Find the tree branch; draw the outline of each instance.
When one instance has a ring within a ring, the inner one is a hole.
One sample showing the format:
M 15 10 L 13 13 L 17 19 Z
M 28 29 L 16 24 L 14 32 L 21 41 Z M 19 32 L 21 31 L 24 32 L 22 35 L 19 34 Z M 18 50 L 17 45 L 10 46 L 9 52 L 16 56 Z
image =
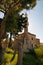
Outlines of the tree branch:
M 1 9 L 0 8 L 0 12 L 5 13 L 5 11 Z

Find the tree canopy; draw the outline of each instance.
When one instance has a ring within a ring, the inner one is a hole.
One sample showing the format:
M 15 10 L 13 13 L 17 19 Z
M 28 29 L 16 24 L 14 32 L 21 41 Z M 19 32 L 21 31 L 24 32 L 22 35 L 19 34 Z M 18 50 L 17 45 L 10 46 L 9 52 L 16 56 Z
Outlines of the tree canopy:
M 36 1 L 38 0 L 0 0 L 0 11 L 4 12 L 8 10 L 10 10 L 8 9 L 14 7 L 15 11 L 19 11 L 24 9 L 28 9 L 32 8 L 36 5 Z
M 3 29 L 4 27 L 4 31 L 7 26 L 9 27 L 6 29 L 7 31 L 10 30 L 11 32 L 11 28 L 13 32 L 16 28 L 16 32 L 18 32 L 18 31 L 17 27 L 18 29 L 18 23 L 17 22 L 20 16 L 18 16 L 18 12 L 19 12 L 24 9 L 31 9 L 35 7 L 37 0 L 0 0 L 0 11 L 4 13 L 4 17 L 3 20 L 4 24 L 2 26 L 4 25 Z M 22 29 L 24 27 L 21 27 L 23 25 L 21 25 L 23 22 L 22 23 L 18 22 L 20 23 L 20 27 L 19 29 L 21 28 Z M 7 24 L 9 25 L 6 25 Z M 20 31 L 21 30 L 19 30 L 19 31 Z

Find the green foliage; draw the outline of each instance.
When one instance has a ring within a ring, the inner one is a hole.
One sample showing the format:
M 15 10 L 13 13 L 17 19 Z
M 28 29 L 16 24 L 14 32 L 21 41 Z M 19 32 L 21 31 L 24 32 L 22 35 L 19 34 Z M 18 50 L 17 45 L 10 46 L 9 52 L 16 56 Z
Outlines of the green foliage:
M 11 48 L 6 48 L 5 51 L 8 52 L 14 53 L 14 50 L 10 49 Z
M 2 63 L 2 65 L 16 65 L 17 63 L 18 57 L 18 53 L 16 53 L 14 58 L 12 62 L 9 61 L 12 59 L 14 52 L 15 51 L 9 48 L 6 48 L 6 52 L 4 53 L 4 59 Z M 7 52 L 11 52 L 9 53 L 5 53 Z
M 21 32 L 25 26 L 27 21 L 26 17 L 22 17 L 24 16 L 17 14 L 17 16 L 14 12 L 10 11 L 10 13 L 7 18 L 6 21 L 6 31 L 9 32 L 14 33 L 16 35 L 19 33 L 17 32 Z M 25 21 L 25 19 L 26 19 L 26 20 Z
M 2 22 L 2 18 L 0 18 L 0 25 Z
M 23 65 L 43 65 L 43 46 L 41 46 L 37 48 L 33 50 L 32 50 L 29 52 L 25 52 L 24 55 L 23 61 Z
M 20 16 L 18 16 L 18 12 L 19 12 L 24 9 L 31 9 L 36 5 L 36 1 L 38 0 L 0 0 L 0 11 L 3 11 L 5 15 L 6 12 L 6 16 L 4 16 L 6 20 L 4 22 L 6 21 L 6 31 L 8 31 L 9 33 L 9 31 L 13 33 L 15 33 L 15 35 L 19 33 L 18 32 L 22 30 L 23 28 L 24 26 L 25 28 L 25 23 L 24 25 L 23 21 L 21 22 L 18 20 Z M 29 5 L 29 6 L 28 7 L 28 5 Z M 8 12 L 9 12 L 9 13 L 8 14 Z M 8 15 L 8 16 L 7 17 L 7 15 Z M 4 20 L 4 19 L 3 18 L 3 20 Z M 22 20 L 22 19 L 21 18 L 21 20 Z M 20 22 L 17 22 L 18 21 Z M 23 23 L 23 24 L 22 25 L 22 23 Z M 4 26 L 5 26 L 5 25 L 4 24 Z
M 18 31 L 22 31 L 23 27 L 24 29 L 28 20 L 27 17 L 23 17 L 23 14 L 19 16 L 18 23 Z
M 24 9 L 28 9 L 27 8 L 29 9 L 35 7 L 36 3 L 37 0 L 1 0 L 0 3 L 1 7 L 0 5 L 0 9 L 4 10 L 4 11 L 13 5 L 14 9 L 16 10 L 14 11 L 20 11 Z M 29 6 L 26 5 L 29 4 Z M 15 6 L 16 7 L 14 7 L 14 6 Z
M 43 62 L 43 45 L 40 45 L 39 47 L 35 49 L 35 51 L 39 59 Z
M 18 26 L 17 23 L 17 17 L 14 15 L 10 14 L 7 18 L 6 26 L 6 30 L 7 32 L 11 32 L 16 34 Z

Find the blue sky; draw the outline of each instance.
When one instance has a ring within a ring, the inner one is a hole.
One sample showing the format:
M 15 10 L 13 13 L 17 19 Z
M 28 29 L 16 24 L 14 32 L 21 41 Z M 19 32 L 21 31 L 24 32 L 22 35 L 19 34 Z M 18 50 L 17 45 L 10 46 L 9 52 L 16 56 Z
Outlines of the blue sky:
M 29 20 L 29 24 L 28 31 L 34 34 L 36 34 L 37 38 L 39 38 L 42 43 L 43 41 L 43 0 L 40 0 L 37 4 L 35 8 L 33 10 L 27 11 Z
M 1 11 L 0 13 L 0 18 L 3 18 L 4 16 L 4 15 Z
M 41 0 L 37 3 L 36 7 L 32 10 L 27 11 L 28 15 L 28 19 L 29 23 L 28 31 L 34 34 L 36 34 L 36 37 L 40 39 L 41 42 L 43 42 L 43 0 Z M 0 12 L 0 18 L 4 17 L 3 16 L 2 12 L 1 14 Z

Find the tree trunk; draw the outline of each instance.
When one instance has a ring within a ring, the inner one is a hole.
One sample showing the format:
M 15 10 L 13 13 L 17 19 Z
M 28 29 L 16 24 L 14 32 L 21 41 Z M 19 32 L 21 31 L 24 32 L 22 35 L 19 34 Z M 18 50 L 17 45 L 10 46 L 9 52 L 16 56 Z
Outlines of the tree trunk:
M 22 49 L 23 45 L 22 47 L 22 42 L 19 42 L 18 45 L 18 49 L 19 47 L 18 52 L 18 61 L 17 65 L 23 65 L 23 47 Z
M 1 43 L 3 38 L 5 37 L 5 27 L 4 29 L 5 23 L 2 21 L 0 25 L 0 65 L 1 65 L 1 64 L 3 60 L 3 51 L 4 51 L 2 47 L 2 43 Z
M 3 50 L 1 40 L 0 41 L 0 65 L 2 64 L 3 58 Z

